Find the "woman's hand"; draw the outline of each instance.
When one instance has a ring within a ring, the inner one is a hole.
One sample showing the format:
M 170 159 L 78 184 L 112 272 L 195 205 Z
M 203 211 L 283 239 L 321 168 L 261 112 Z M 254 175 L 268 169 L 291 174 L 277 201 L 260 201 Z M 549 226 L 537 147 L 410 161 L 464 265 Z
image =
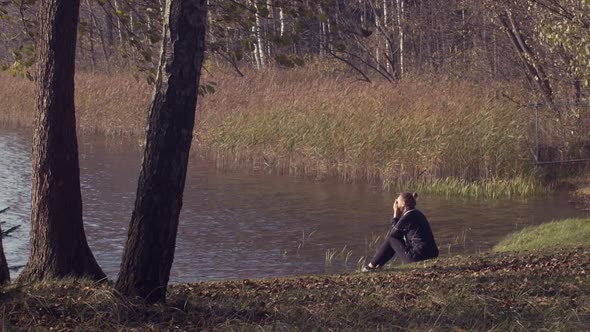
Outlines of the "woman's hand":
M 399 213 L 398 204 L 397 200 L 395 200 L 393 206 L 393 216 L 394 220 L 395 218 L 399 218 Z

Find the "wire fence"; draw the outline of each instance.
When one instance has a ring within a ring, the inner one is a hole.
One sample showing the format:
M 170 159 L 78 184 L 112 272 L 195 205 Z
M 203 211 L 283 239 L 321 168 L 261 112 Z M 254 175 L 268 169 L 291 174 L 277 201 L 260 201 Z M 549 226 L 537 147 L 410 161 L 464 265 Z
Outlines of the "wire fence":
M 534 146 L 533 151 L 536 165 L 551 164 L 574 163 L 583 163 L 590 162 L 590 103 L 554 103 L 552 104 L 537 104 L 527 105 L 526 108 L 530 109 L 534 114 Z

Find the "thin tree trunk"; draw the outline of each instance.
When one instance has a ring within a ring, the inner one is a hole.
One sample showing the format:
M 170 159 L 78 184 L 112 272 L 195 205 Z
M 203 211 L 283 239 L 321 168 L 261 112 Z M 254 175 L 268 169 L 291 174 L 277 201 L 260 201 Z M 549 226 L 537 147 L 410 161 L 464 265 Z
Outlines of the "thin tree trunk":
M 255 16 L 255 25 L 254 30 L 256 41 L 256 51 L 258 54 L 259 66 L 264 67 L 266 63 L 265 54 L 265 49 L 264 45 L 263 36 L 262 21 L 259 12 L 259 8 L 258 4 L 253 0 L 256 11 Z
M 324 56 L 324 52 L 326 45 L 325 41 L 326 37 L 326 33 L 325 26 L 324 22 L 320 22 L 319 29 L 319 53 L 320 57 L 323 57 Z
M 384 39 L 385 44 L 384 48 L 386 63 L 386 71 L 389 75 L 392 71 L 391 64 L 390 58 L 391 60 L 391 54 L 390 50 L 391 46 L 389 42 L 389 32 L 390 34 L 389 27 L 389 10 L 387 2 L 387 0 L 383 0 L 382 7 L 383 5 L 383 29 L 386 34 L 387 34 Z
M 80 186 L 74 98 L 74 81 L 76 40 L 80 1 L 76 0 L 47 0 L 40 3 L 38 18 L 38 38 L 36 46 L 36 89 L 37 113 L 32 148 L 32 201 L 30 253 L 29 260 L 20 278 L 25 281 L 70 276 L 100 279 L 105 277 L 90 250 L 87 243 L 82 220 L 82 204 Z
M 116 24 L 117 32 L 119 39 L 119 45 L 122 46 L 124 42 L 123 37 L 122 29 L 123 29 L 121 20 L 119 16 L 120 7 L 117 0 L 114 0 L 115 15 L 116 19 Z
M 129 15 L 129 19 L 128 30 L 132 33 L 130 34 L 135 35 L 135 30 L 134 13 L 133 2 L 129 1 L 128 0 L 127 4 Z
M 404 0 L 397 0 L 397 14 L 398 32 L 399 66 L 399 79 L 403 79 L 405 70 L 404 65 L 404 55 L 405 57 L 404 48 L 404 31 L 403 27 L 404 21 Z
M 267 22 L 269 19 L 272 24 L 271 28 L 270 29 L 268 23 L 266 28 L 264 37 L 266 42 L 266 58 L 270 60 L 273 56 L 274 52 L 273 51 L 273 44 L 270 40 L 270 36 L 273 35 L 272 36 L 276 35 L 275 26 L 274 8 L 273 4 L 271 0 L 267 0 L 266 5 L 269 12 L 269 16 Z M 272 27 L 272 31 L 269 30 L 271 30 Z
M 581 80 L 579 79 L 575 79 L 573 84 L 574 88 L 574 102 L 577 104 L 581 103 L 583 97 L 582 94 L 582 87 Z
M 194 124 L 198 87 L 205 48 L 205 41 L 207 13 L 206 0 L 166 0 L 161 56 L 154 96 L 149 113 L 145 147 L 134 210 L 130 224 L 119 277 L 116 283 L 116 289 L 125 295 L 137 295 L 150 302 L 163 301 L 174 256 L 176 237 Z
M 379 6 L 376 4 L 370 3 L 372 10 L 374 18 L 375 31 L 376 35 L 379 32 L 383 33 L 385 27 L 381 26 L 381 21 L 378 14 L 376 10 Z M 374 56 L 377 68 L 381 65 L 380 56 L 381 48 L 380 50 L 381 44 L 381 40 L 378 36 L 376 39 L 376 45 L 374 51 L 375 55 Z
M 499 18 L 501 23 L 504 27 L 512 42 L 515 48 L 521 57 L 529 73 L 537 84 L 546 103 L 557 113 L 560 113 L 555 110 L 552 89 L 549 79 L 542 65 L 537 60 L 534 53 L 525 40 L 522 34 L 514 21 L 510 12 L 506 11 L 499 16 Z
M 492 44 L 493 52 L 493 56 L 492 54 L 493 60 L 493 78 L 496 79 L 498 75 L 498 54 L 497 49 L 498 51 L 498 45 L 496 33 L 493 33 L 493 46 Z
M 108 44 L 109 48 L 109 53 L 108 51 L 109 56 L 110 56 L 112 48 L 114 47 L 115 40 L 114 33 L 114 28 L 113 15 L 110 7 L 104 9 L 105 14 L 106 30 Z
M 215 44 L 216 42 L 216 37 L 214 33 L 214 18 L 215 12 L 211 10 L 209 11 L 208 20 L 208 40 L 211 45 Z M 211 0 L 207 0 L 207 5 L 209 9 L 211 5 Z M 229 38 L 229 37 L 230 36 L 226 37 Z
M 108 61 L 108 54 L 103 35 L 102 31 L 100 28 L 95 15 L 92 9 L 92 7 L 89 1 L 90 0 L 86 0 L 86 3 L 88 7 L 89 13 L 91 17 L 92 23 L 92 29 L 95 29 L 98 33 L 99 38 L 100 40 L 105 63 Z
M 94 29 L 92 24 L 88 24 L 88 36 L 90 48 L 90 54 L 92 69 L 93 71 L 96 70 L 97 63 L 95 54 L 94 39 Z M 90 7 L 89 10 L 90 12 Z
M 257 69 L 261 69 L 262 65 L 261 57 L 260 56 L 259 45 L 257 41 L 255 41 L 254 44 L 253 50 L 252 50 L 256 66 Z M 257 37 L 256 26 L 253 26 L 252 29 L 252 34 L 254 35 L 256 40 L 257 40 Z
M 280 28 L 280 36 L 283 37 L 285 33 L 285 19 L 283 9 L 281 6 L 279 9 Z
M 10 282 L 10 276 L 6 259 L 3 249 L 2 235 L 2 231 L 0 226 L 0 285 L 2 285 Z

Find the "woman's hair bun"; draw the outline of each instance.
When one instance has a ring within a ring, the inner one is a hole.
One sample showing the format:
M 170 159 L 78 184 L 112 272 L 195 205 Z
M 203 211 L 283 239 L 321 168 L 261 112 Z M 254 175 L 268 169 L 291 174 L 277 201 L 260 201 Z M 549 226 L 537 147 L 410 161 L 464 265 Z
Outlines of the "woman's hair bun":
M 418 195 L 417 191 L 416 193 L 415 191 L 412 195 L 414 199 L 417 199 Z

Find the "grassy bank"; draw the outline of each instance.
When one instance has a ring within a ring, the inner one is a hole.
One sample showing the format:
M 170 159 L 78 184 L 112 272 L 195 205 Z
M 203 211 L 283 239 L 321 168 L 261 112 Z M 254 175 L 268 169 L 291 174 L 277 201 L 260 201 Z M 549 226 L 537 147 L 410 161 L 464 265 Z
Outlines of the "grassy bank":
M 231 281 L 175 285 L 170 289 L 168 304 L 148 307 L 139 301 L 121 298 L 106 285 L 97 285 L 86 282 L 58 282 L 21 286 L 12 285 L 0 290 L 0 320 L 5 330 L 47 329 L 96 331 L 101 330 L 257 330 L 435 330 L 484 330 L 493 331 L 524 330 L 547 330 L 551 331 L 586 330 L 590 328 L 590 280 L 587 274 L 590 268 L 590 251 L 586 247 L 557 251 L 549 255 L 539 251 L 523 255 L 489 253 L 470 257 L 454 257 L 417 265 L 401 270 L 388 270 L 372 273 L 278 279 Z
M 580 176 L 574 177 L 566 178 L 560 181 L 559 186 L 564 188 L 570 192 L 570 196 L 569 198 L 570 202 L 577 206 L 579 208 L 590 212 L 590 177 L 586 176 Z
M 411 189 L 447 194 L 493 197 L 500 196 L 530 196 L 547 192 L 552 189 L 540 181 L 541 177 L 532 165 L 530 125 L 530 112 L 519 108 L 513 103 L 497 97 L 497 88 L 442 80 L 407 80 L 394 86 L 387 83 L 362 84 L 334 75 L 321 75 L 305 69 L 285 71 L 275 70 L 250 74 L 241 78 L 217 71 L 208 74 L 205 80 L 217 82 L 217 92 L 201 99 L 195 139 L 199 146 L 216 159 L 221 167 L 252 167 L 319 178 L 335 176 L 343 180 L 379 183 L 386 189 Z M 81 73 L 77 78 L 78 123 L 81 131 L 103 133 L 107 135 L 142 135 L 152 88 L 124 74 L 105 75 Z M 33 118 L 33 91 L 31 82 L 0 75 L 0 99 L 4 101 L 0 114 L 0 123 L 30 126 Z
M 546 248 L 561 248 L 571 246 L 582 246 L 580 245 L 590 246 L 590 219 L 567 219 L 569 220 L 558 221 L 527 227 L 506 237 L 494 247 L 494 251 L 519 251 Z

